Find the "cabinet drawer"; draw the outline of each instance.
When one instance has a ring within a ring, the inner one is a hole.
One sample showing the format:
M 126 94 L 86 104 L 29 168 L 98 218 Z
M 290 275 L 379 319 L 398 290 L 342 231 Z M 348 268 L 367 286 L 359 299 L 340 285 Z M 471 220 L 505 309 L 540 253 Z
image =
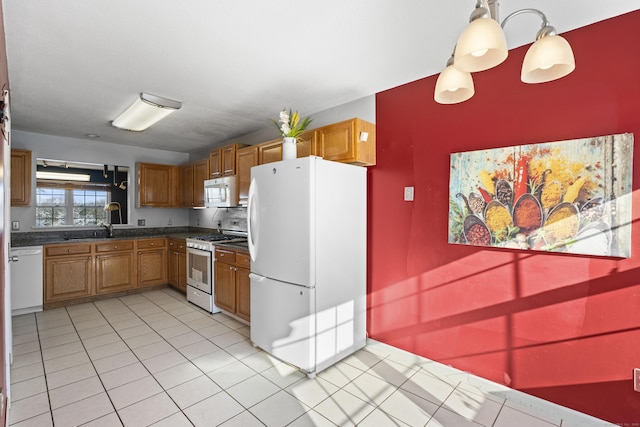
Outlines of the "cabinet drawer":
M 55 256 L 75 254 L 91 254 L 91 243 L 80 243 L 78 244 L 72 244 L 50 245 L 45 246 L 45 256 Z
M 169 238 L 168 240 L 167 238 L 169 249 L 170 249 L 177 252 L 186 253 L 186 240 L 184 239 L 179 239 Z
M 153 239 L 146 239 L 138 240 L 137 243 L 137 248 L 140 249 L 147 249 L 164 248 L 166 245 L 166 239 L 164 238 L 155 238 Z
M 232 250 L 228 250 L 216 248 L 215 253 L 215 260 L 220 261 L 231 264 L 235 264 L 236 254 L 236 252 Z
M 96 252 L 103 253 L 103 252 L 120 251 L 132 251 L 134 246 L 133 241 L 116 241 L 112 242 L 96 243 L 95 248 Z
M 237 252 L 236 257 L 236 265 L 239 267 L 246 268 L 250 268 L 251 259 L 249 254 L 244 252 Z

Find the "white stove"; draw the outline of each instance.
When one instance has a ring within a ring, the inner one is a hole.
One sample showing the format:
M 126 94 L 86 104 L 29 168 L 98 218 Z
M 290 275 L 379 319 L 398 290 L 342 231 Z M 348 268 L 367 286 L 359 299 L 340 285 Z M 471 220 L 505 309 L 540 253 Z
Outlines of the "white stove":
M 216 313 L 221 311 L 214 303 L 214 292 L 215 288 L 214 271 L 214 258 L 215 246 L 224 243 L 238 243 L 247 241 L 247 232 L 228 231 L 230 232 L 218 233 L 207 235 L 194 236 L 186 239 L 187 253 L 187 300 L 211 313 Z

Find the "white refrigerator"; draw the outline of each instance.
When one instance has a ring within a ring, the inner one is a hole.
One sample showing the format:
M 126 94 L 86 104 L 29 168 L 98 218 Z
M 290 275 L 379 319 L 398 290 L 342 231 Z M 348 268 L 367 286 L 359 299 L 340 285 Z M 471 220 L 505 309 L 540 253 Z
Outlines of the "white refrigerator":
M 300 368 L 310 377 L 364 346 L 366 342 L 366 168 L 329 161 L 312 156 L 260 165 L 252 168 L 248 207 L 248 239 L 251 258 L 251 342 L 281 360 Z

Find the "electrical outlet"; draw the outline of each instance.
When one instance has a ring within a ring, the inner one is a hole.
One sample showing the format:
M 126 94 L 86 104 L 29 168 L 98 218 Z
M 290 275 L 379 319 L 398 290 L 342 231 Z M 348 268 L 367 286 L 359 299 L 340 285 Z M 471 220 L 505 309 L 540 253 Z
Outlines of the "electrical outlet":
M 12 221 L 11 230 L 14 231 L 18 231 L 20 228 L 20 222 L 18 221 Z
M 414 187 L 410 186 L 412 187 L 404 187 L 404 200 L 407 201 L 413 201 L 414 199 Z
M 146 220 L 144 219 L 138 219 L 138 226 L 145 226 L 146 222 Z
M 168 225 L 171 226 L 172 224 L 172 218 L 169 218 L 168 221 Z
M 633 373 L 634 391 L 639 392 L 640 392 L 640 368 L 634 368 Z

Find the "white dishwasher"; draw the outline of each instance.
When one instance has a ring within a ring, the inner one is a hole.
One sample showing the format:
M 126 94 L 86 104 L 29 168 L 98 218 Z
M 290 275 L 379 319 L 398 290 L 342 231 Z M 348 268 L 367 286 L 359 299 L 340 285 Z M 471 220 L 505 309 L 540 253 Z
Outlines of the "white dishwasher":
M 12 315 L 16 315 L 42 311 L 43 301 L 43 246 L 26 246 L 22 247 L 11 248 L 10 253 L 11 261 L 10 265 L 11 287 L 11 301 Z

